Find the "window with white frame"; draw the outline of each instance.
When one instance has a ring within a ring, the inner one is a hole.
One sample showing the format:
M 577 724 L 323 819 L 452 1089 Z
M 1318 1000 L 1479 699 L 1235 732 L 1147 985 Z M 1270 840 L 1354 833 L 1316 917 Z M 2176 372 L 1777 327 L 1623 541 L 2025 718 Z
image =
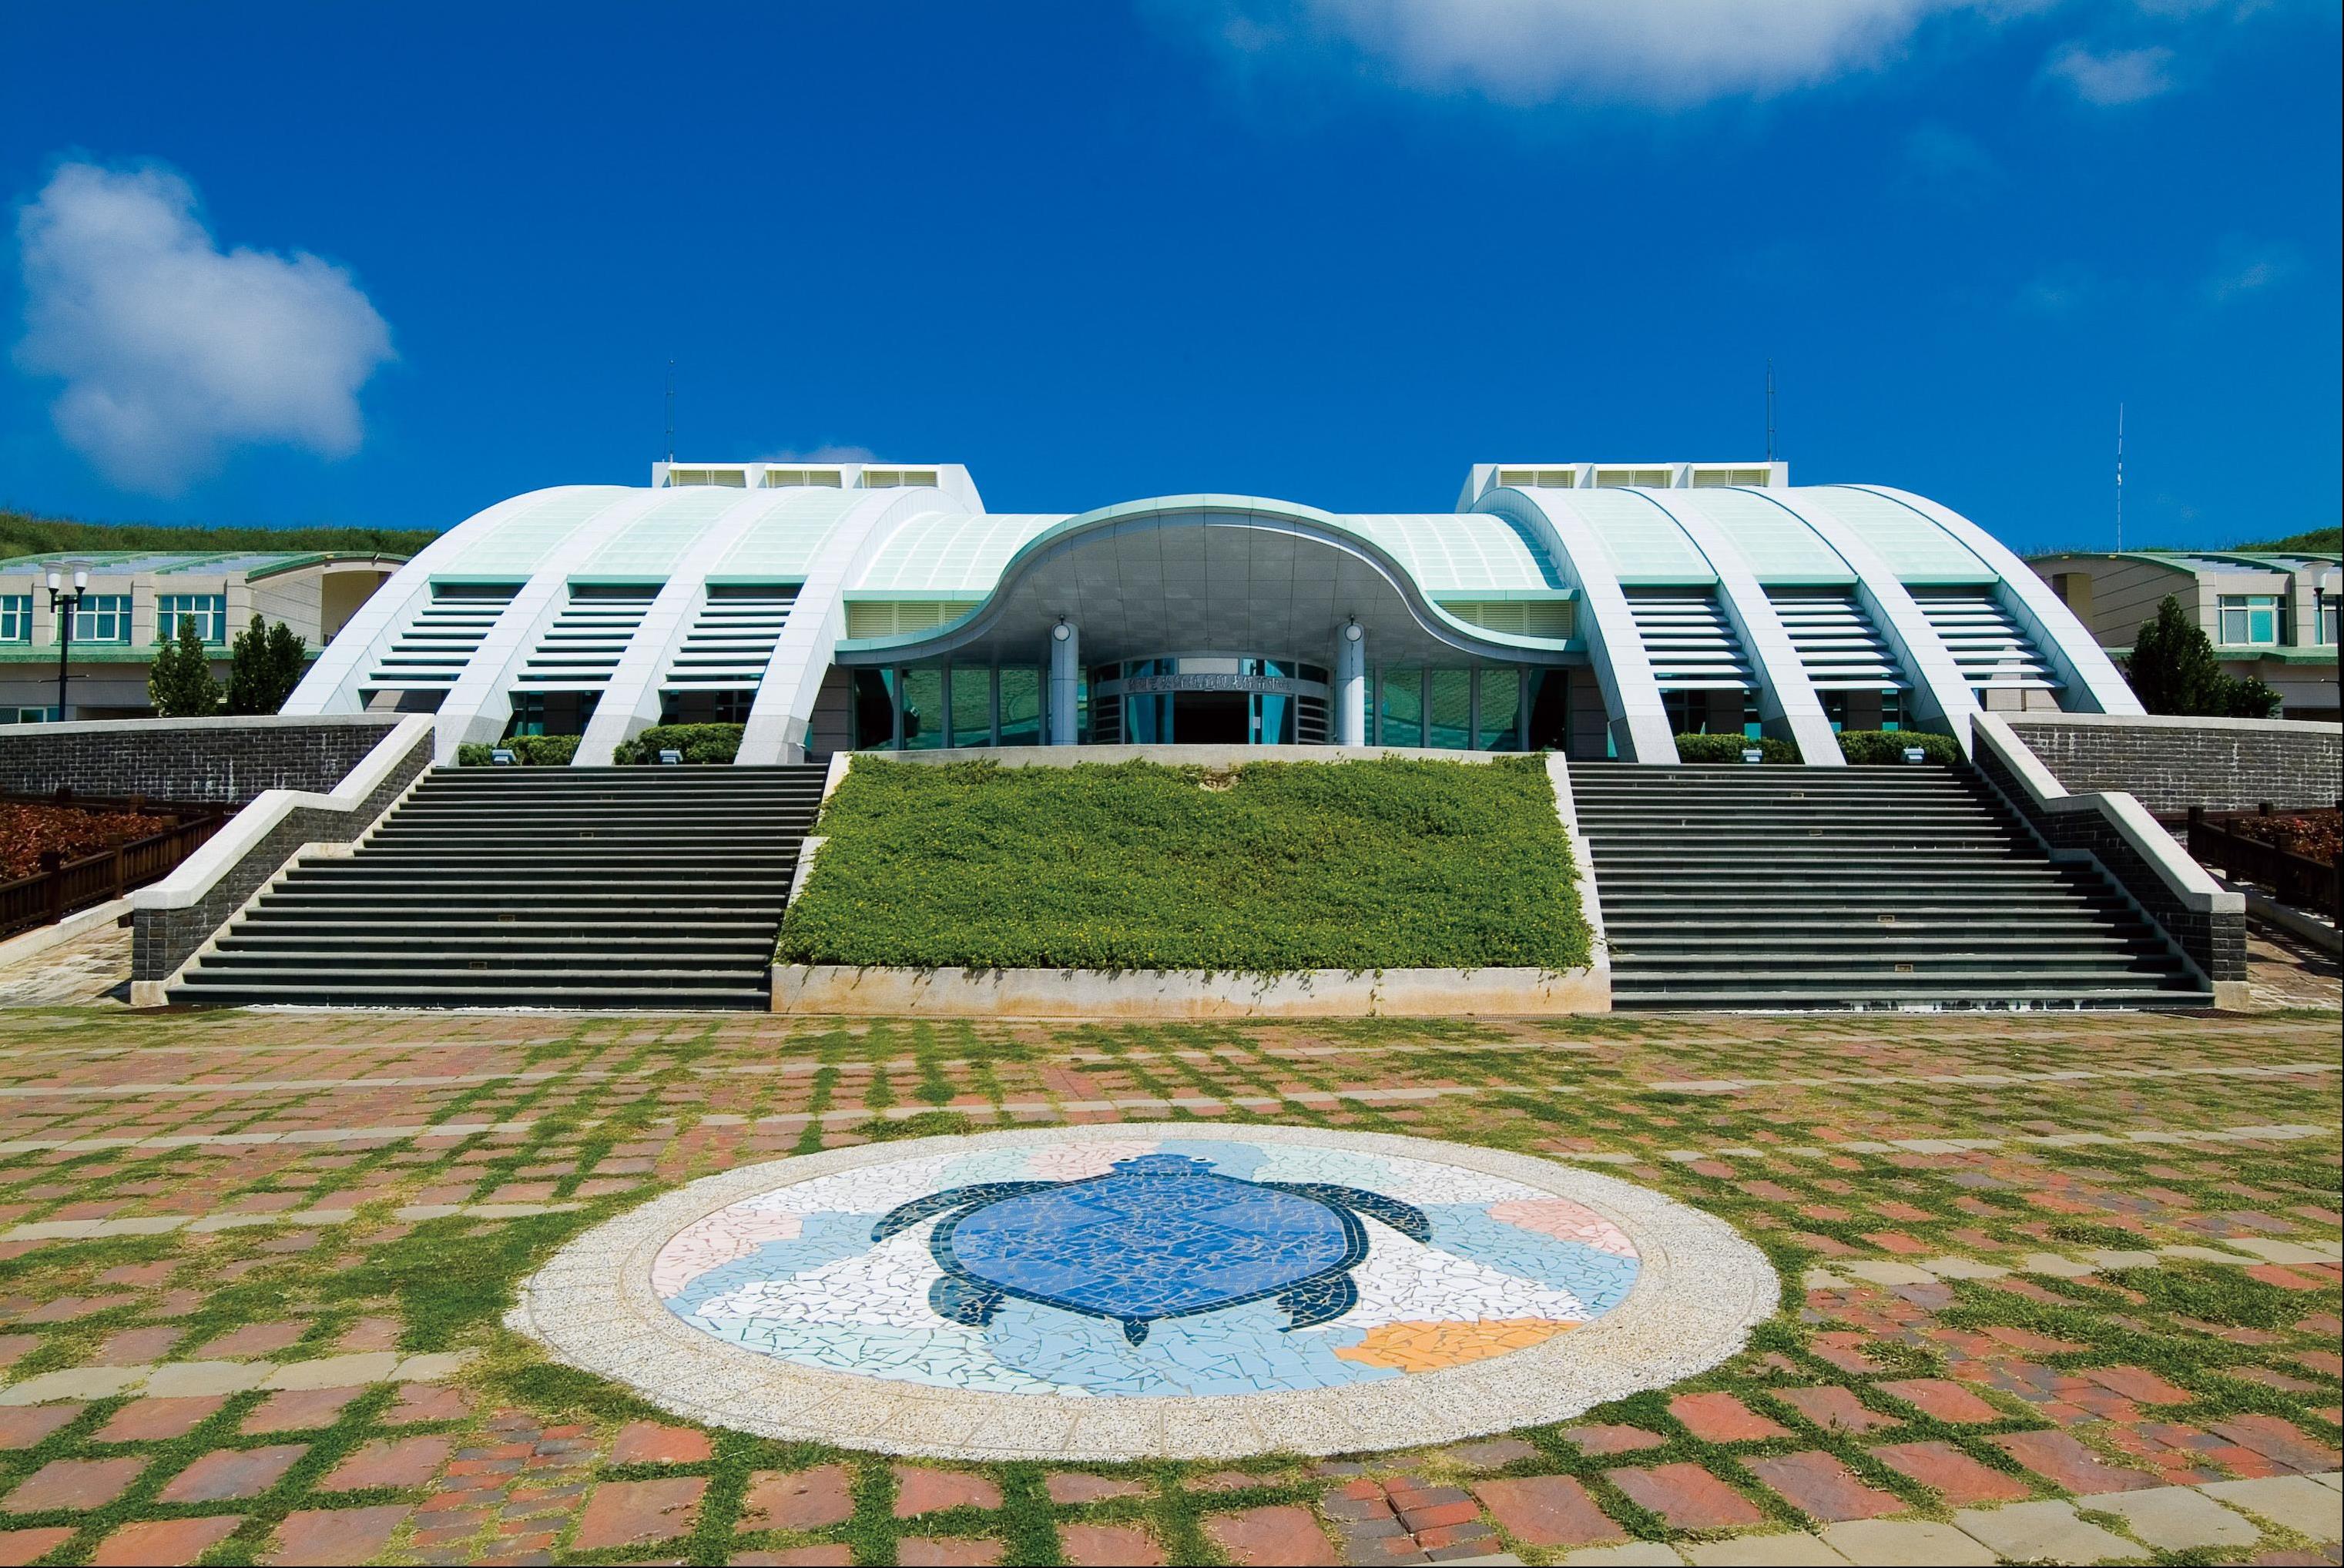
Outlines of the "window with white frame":
M 2279 599 L 2275 596 L 2246 595 L 2219 595 L 2219 642 L 2227 646 L 2273 646 L 2279 641 Z
M 2332 647 L 2339 644 L 2339 595 L 2322 593 L 2318 596 L 2317 620 L 2317 639 L 2319 644 Z
M 130 639 L 132 599 L 130 595 L 104 595 L 91 594 L 82 599 L 73 622 L 72 638 L 75 642 L 127 644 Z
M 194 618 L 203 642 L 218 645 L 227 641 L 227 601 L 225 594 L 177 594 L 157 596 L 157 642 L 175 640 L 182 618 Z
M 26 595 L 0 595 L 0 643 L 30 643 L 33 620 L 33 596 Z

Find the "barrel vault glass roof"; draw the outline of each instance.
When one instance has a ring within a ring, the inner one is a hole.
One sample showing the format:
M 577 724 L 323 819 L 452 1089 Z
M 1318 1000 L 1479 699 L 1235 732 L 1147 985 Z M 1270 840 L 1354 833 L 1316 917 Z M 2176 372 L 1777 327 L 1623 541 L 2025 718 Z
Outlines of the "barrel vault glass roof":
M 1924 514 L 1900 501 L 1865 489 L 1846 486 L 1830 486 L 1798 493 L 1803 498 L 1810 494 L 1882 557 L 1898 578 L 1908 585 L 1955 584 L 1989 584 L 1998 580 L 1998 574 L 1952 535 Z
M 1011 557 L 1035 538 L 1067 518 L 1066 514 L 965 514 L 930 512 L 910 518 L 883 545 L 855 587 L 857 593 L 955 594 L 980 598 L 992 591 Z
M 839 524 L 854 508 L 873 499 L 870 492 L 809 487 L 775 491 L 771 502 L 709 573 L 711 581 L 740 583 L 782 583 L 803 581 L 821 548 Z M 742 492 L 730 491 L 737 499 Z
M 534 573 L 578 529 L 604 508 L 633 492 L 622 487 L 572 487 L 552 491 L 482 534 L 438 568 L 434 575 L 451 578 L 521 578 Z
M 1621 488 L 1538 493 L 1551 506 L 1567 506 L 1583 518 L 1622 584 L 1672 585 L 1713 584 L 1715 572 L 1682 528 L 1655 501 L 1633 490 Z
M 1339 522 L 1394 557 L 1428 597 L 1561 588 L 1561 574 L 1515 526 L 1502 518 L 1489 513 L 1440 513 L 1437 514 L 1357 514 L 1342 516 Z
M 747 499 L 741 492 L 712 488 L 682 488 L 655 492 L 660 498 L 650 508 L 625 525 L 579 564 L 572 575 L 590 580 L 662 581 L 718 518 Z
M 1772 586 L 1836 586 L 1854 583 L 1855 575 L 1844 559 L 1799 517 L 1759 490 L 1717 487 L 1669 493 L 1668 503 L 1672 508 L 1689 506 L 1709 518 L 1742 555 L 1761 584 Z

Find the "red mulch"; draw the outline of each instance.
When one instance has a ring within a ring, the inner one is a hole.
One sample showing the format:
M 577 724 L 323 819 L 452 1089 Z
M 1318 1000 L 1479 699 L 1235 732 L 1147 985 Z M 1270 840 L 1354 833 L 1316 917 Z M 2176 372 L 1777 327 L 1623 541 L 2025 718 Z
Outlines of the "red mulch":
M 2324 863 L 2333 863 L 2344 843 L 2344 813 L 2329 809 L 2262 817 L 2258 816 L 2232 818 L 2223 825 L 2240 836 L 2272 844 Z
M 67 863 L 98 853 L 118 843 L 162 833 L 176 825 L 171 818 L 124 811 L 94 811 L 73 808 L 0 802 L 0 880 L 15 879 L 39 873 L 43 851 L 60 851 Z

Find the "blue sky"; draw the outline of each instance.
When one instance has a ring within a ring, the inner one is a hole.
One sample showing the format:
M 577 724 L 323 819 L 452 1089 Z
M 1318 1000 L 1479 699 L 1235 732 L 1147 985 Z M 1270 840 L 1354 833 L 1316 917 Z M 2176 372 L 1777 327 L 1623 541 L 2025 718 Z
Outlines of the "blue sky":
M 2172 0 L 1683 0 L 1665 25 L 1636 0 L 1074 0 L 1023 5 L 15 7 L 0 57 L 0 186 L 12 206 L 0 290 L 0 505 L 87 518 L 444 527 L 515 490 L 576 480 L 642 483 L 662 448 L 666 363 L 676 360 L 678 456 L 727 460 L 843 449 L 968 465 L 995 510 L 1076 510 L 1146 495 L 1203 489 L 1270 494 L 1341 510 L 1447 509 L 1471 461 L 1739 458 L 1763 450 L 1764 361 L 1780 382 L 1780 447 L 1798 481 L 1886 481 L 1938 497 L 2022 547 L 2107 545 L 2116 407 L 2127 404 L 2128 540 L 2217 544 L 2336 522 L 2339 476 L 2339 34 L 2335 5 Z

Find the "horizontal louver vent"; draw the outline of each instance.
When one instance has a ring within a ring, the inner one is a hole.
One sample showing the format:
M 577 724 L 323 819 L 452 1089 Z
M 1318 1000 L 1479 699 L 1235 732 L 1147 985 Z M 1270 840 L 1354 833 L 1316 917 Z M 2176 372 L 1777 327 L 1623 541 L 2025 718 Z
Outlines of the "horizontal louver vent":
M 1814 689 L 1824 691 L 1881 691 L 1904 689 L 1908 684 L 1897 669 L 1894 658 L 1858 604 L 1845 597 L 1831 595 L 1776 597 L 1771 601 L 1797 653 L 1803 669 Z
M 1572 634 L 1573 607 L 1569 600 L 1441 600 L 1439 606 L 1456 618 L 1494 632 L 1565 640 Z
M 605 687 L 653 601 L 651 596 L 627 596 L 612 588 L 599 587 L 583 594 L 575 591 L 525 662 L 518 678 L 521 687 L 531 689 L 598 690 Z
M 702 608 L 672 661 L 663 684 L 667 690 L 753 689 L 759 686 L 789 617 L 797 591 L 794 588 L 776 587 L 765 589 L 727 588 L 720 598 L 712 593 Z
M 417 611 L 370 674 L 370 684 L 381 689 L 444 689 L 451 688 L 518 588 L 510 585 L 458 585 L 450 588 L 435 588 L 433 597 Z
M 1629 599 L 1632 614 L 1661 690 L 1752 690 L 1751 671 L 1733 631 L 1713 595 L 1635 595 Z
M 908 601 L 871 600 L 847 603 L 847 638 L 857 638 L 909 635 L 935 628 L 955 619 L 974 608 L 976 601 L 912 600 Z
M 2011 615 L 1989 589 L 1915 595 L 1920 608 L 1973 689 L 2056 690 L 2060 684 Z

